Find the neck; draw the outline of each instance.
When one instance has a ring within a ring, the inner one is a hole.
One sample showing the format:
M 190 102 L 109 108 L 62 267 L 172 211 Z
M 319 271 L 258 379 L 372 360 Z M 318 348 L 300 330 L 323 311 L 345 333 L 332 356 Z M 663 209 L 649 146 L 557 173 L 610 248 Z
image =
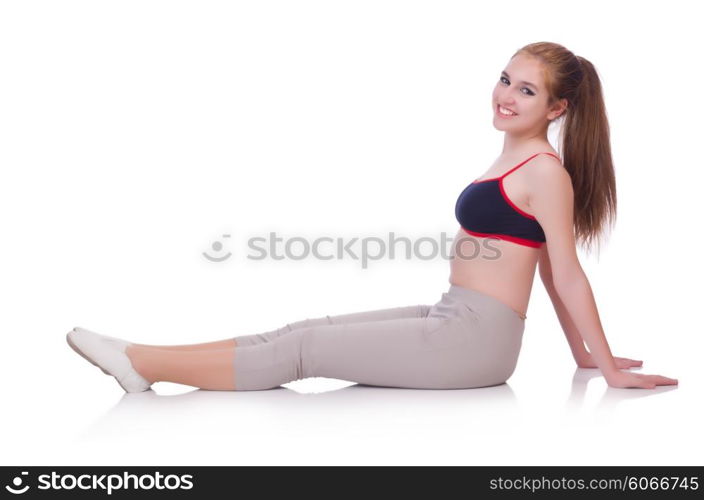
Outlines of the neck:
M 552 147 L 547 138 L 547 130 L 542 130 L 544 131 L 516 134 L 509 132 L 505 132 L 502 153 L 502 155 L 522 157 L 528 154 L 543 150 L 547 147 Z

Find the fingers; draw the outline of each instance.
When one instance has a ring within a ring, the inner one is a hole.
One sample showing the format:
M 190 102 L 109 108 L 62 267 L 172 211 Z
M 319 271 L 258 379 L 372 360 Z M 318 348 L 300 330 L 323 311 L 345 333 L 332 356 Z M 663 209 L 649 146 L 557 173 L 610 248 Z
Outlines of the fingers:
M 642 360 L 636 360 L 634 359 L 617 357 L 615 358 L 616 362 L 618 368 L 628 368 L 642 366 L 643 362 Z
M 641 380 L 643 384 L 649 388 L 654 388 L 655 386 L 666 385 L 678 385 L 678 380 L 676 379 L 659 375 L 655 375 L 639 374 L 633 373 L 631 374 Z
M 652 374 L 651 379 L 656 385 L 678 385 L 678 380 L 676 379 L 658 375 L 653 375 Z

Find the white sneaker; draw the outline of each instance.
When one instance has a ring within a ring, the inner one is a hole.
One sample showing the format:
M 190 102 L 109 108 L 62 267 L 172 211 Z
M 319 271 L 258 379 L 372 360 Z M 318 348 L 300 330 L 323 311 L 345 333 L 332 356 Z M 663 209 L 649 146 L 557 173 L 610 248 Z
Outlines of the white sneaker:
M 68 343 L 74 351 L 99 368 L 106 374 L 114 377 L 126 392 L 143 392 L 150 389 L 151 384 L 134 369 L 125 350 L 132 343 L 118 338 L 102 335 L 80 327 L 76 327 L 65 336 Z

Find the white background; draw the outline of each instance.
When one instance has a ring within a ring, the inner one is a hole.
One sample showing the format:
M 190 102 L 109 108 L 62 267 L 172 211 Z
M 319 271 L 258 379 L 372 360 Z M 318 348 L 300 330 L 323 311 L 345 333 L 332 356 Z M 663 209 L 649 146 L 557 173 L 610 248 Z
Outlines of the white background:
M 2 465 L 132 464 L 137 465 L 242 464 L 683 465 L 702 464 L 702 206 L 702 34 L 692 2 L 607 2 L 291 1 L 136 1 L 3 2 L 0 7 L 0 205 L 2 226 L 0 251 L 2 427 Z M 537 41 L 555 41 L 593 62 L 601 76 L 611 128 L 619 207 L 616 229 L 599 256 L 580 253 L 613 354 L 645 360 L 641 371 L 679 378 L 679 388 L 609 389 L 597 370 L 577 370 L 549 299 L 536 275 L 518 368 L 505 386 L 457 391 L 423 391 L 363 387 L 334 379 L 305 379 L 271 391 L 221 392 L 162 382 L 146 393 L 130 394 L 71 350 L 64 336 L 74 325 L 149 344 L 197 343 L 265 331 L 305 318 L 437 301 L 450 284 L 448 258 L 383 258 L 362 269 L 359 259 L 250 260 L 247 239 L 254 236 L 358 238 L 371 237 L 452 237 L 457 229 L 453 205 L 464 186 L 482 174 L 500 153 L 503 137 L 492 125 L 491 90 L 510 57 L 520 46 Z M 201 254 L 219 239 L 233 255 L 222 263 L 209 262 Z

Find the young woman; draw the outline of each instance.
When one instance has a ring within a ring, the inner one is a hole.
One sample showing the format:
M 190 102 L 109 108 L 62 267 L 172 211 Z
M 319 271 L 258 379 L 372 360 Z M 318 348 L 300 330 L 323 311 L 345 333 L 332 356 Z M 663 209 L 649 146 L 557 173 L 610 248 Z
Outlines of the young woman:
M 514 54 L 497 81 L 491 100 L 494 128 L 504 132 L 503 151 L 490 168 L 461 192 L 454 211 L 460 226 L 453 244 L 449 290 L 434 305 L 415 305 L 296 321 L 272 331 L 194 345 L 144 345 L 102 335 L 78 327 L 67 334 L 67 341 L 78 353 L 116 379 L 127 392 L 145 391 L 156 381 L 169 381 L 211 390 L 265 390 L 302 378 L 317 376 L 341 379 L 369 385 L 429 389 L 473 388 L 502 384 L 513 374 L 519 354 L 536 266 L 552 301 L 578 367 L 599 368 L 609 386 L 624 388 L 651 388 L 679 383 L 672 378 L 621 371 L 643 362 L 611 355 L 590 286 L 577 258 L 576 241 L 589 245 L 600 237 L 606 223 L 615 220 L 617 198 L 609 140 L 609 130 L 599 78 L 593 64 L 560 45 L 544 42 L 527 45 Z M 561 159 L 546 137 L 549 124 L 561 117 Z

